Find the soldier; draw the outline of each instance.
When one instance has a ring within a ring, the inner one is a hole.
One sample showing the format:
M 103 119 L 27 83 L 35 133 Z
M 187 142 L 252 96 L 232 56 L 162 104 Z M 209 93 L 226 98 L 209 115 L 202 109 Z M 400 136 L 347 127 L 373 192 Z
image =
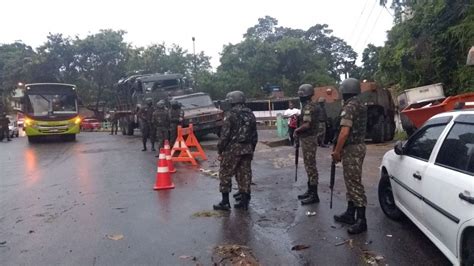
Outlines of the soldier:
M 169 121 L 169 115 L 167 110 L 166 109 L 165 104 L 163 100 L 160 100 L 157 104 L 156 106 L 157 108 L 153 114 L 153 123 L 156 127 L 156 131 L 155 131 L 157 138 L 158 147 L 160 148 L 163 147 L 164 139 L 168 139 Z M 157 154 L 156 157 L 159 157 L 159 154 Z
M 111 131 L 110 135 L 113 135 L 115 131 L 115 135 L 117 135 L 118 129 L 118 116 L 116 112 L 116 110 L 114 110 L 114 111 L 111 115 Z
M 152 121 L 154 109 L 152 105 L 152 101 L 153 102 L 151 98 L 147 98 L 146 100 L 146 104 L 147 104 L 145 107 L 140 109 L 139 115 L 141 123 L 141 129 L 142 135 L 143 147 L 142 151 L 146 151 L 147 149 L 146 145 L 148 137 L 149 138 L 150 138 L 151 145 L 152 149 L 150 150 L 155 151 L 155 147 L 154 147 L 156 135 L 156 129 Z
M 171 109 L 169 110 L 170 124 L 170 141 L 171 145 L 173 145 L 177 137 L 177 126 L 179 125 L 183 126 L 182 125 L 184 118 L 184 112 L 181 107 L 181 103 L 177 101 L 173 100 L 170 104 L 171 104 Z
M 11 141 L 9 131 L 9 127 L 10 121 L 8 117 L 7 117 L 5 112 L 3 112 L 1 117 L 0 118 L 0 124 L 1 122 L 3 132 L 2 133 L 7 139 L 7 141 Z
M 326 133 L 327 121 L 328 120 L 326 111 L 325 104 L 326 101 L 324 97 L 320 97 L 318 100 L 319 107 L 318 112 L 319 110 L 319 122 L 318 135 L 317 139 L 318 141 L 318 145 L 322 147 L 327 147 L 324 142 L 325 142 Z
M 255 116 L 249 108 L 245 107 L 245 95 L 240 91 L 233 91 L 227 94 L 226 99 L 232 106 L 226 115 L 217 146 L 220 163 L 219 180 L 220 178 L 220 191 L 222 194 L 222 201 L 212 207 L 216 210 L 230 210 L 229 195 L 231 190 L 232 176 L 236 176 L 240 197 L 240 201 L 233 208 L 243 209 L 247 210 L 250 198 L 250 187 L 252 178 L 251 163 L 258 139 Z
M 367 114 L 367 109 L 357 96 L 361 93 L 360 82 L 356 79 L 350 78 L 343 81 L 340 88 L 344 102 L 344 105 L 341 112 L 340 128 L 335 148 L 332 154 L 333 159 L 337 162 L 342 160 L 344 177 L 347 193 L 346 195 L 348 203 L 347 209 L 344 213 L 334 216 L 335 221 L 351 225 L 348 229 L 349 234 L 356 234 L 361 233 L 367 230 L 366 218 L 365 213 L 367 201 L 363 185 L 361 181 L 362 167 L 366 152 L 366 147 L 364 141 L 366 132 Z
M 317 190 L 318 186 L 318 173 L 316 165 L 317 138 L 318 128 L 318 112 L 316 104 L 311 101 L 311 99 L 314 93 L 314 89 L 312 85 L 308 84 L 302 84 L 298 90 L 298 94 L 302 107 L 301 113 L 299 117 L 299 127 L 295 129 L 294 134 L 295 138 L 299 138 L 300 144 L 302 148 L 304 163 L 308 178 L 308 183 L 307 181 L 308 188 L 306 192 L 298 196 L 298 199 L 301 200 L 302 205 L 318 203 L 320 201 Z

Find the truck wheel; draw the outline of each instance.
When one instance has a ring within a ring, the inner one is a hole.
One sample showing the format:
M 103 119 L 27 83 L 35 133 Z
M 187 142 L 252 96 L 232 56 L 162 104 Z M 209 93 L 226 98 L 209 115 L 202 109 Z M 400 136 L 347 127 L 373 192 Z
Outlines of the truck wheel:
M 391 185 L 389 176 L 386 172 L 382 172 L 382 175 L 378 187 L 378 197 L 380 205 L 382 210 L 389 218 L 393 220 L 399 221 L 405 216 L 398 208 L 395 203 L 395 202 Z
M 134 134 L 134 130 L 132 122 L 131 124 L 130 122 L 127 126 L 127 135 L 132 136 Z
M 395 125 L 392 123 L 386 123 L 385 126 L 385 141 L 392 141 L 394 137 L 395 133 Z
M 385 133 L 384 116 L 382 115 L 380 115 L 377 122 L 373 127 L 372 131 L 372 141 L 375 143 L 382 143 L 385 139 Z

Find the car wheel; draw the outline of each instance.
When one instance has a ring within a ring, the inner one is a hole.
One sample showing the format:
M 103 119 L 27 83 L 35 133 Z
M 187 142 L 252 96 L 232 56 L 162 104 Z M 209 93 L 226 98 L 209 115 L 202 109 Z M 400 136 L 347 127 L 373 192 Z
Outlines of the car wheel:
M 471 232 L 467 237 L 469 238 L 464 241 L 463 248 L 464 252 L 462 264 L 460 265 L 466 266 L 470 266 L 474 265 L 474 234 L 471 230 Z
M 398 221 L 402 220 L 404 218 L 404 214 L 399 210 L 395 203 L 389 176 L 386 172 L 383 172 L 378 186 L 378 194 L 379 202 L 383 212 L 387 215 L 390 219 Z

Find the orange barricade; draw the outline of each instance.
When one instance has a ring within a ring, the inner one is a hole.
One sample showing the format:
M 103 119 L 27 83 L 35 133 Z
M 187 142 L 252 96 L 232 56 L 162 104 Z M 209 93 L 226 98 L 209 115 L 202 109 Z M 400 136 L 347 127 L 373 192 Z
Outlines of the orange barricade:
M 190 124 L 188 128 L 189 129 L 188 136 L 186 139 L 186 144 L 194 158 L 198 158 L 199 157 L 203 160 L 207 160 L 207 157 L 197 139 L 194 133 L 192 124 Z M 192 151 L 191 148 L 194 148 L 198 151 Z
M 197 163 L 194 157 L 191 152 L 187 146 L 184 136 L 189 134 L 189 128 L 183 128 L 180 126 L 178 126 L 177 137 L 175 142 L 171 151 L 171 157 L 172 161 L 179 162 L 189 162 L 193 164 L 191 165 L 197 165 Z M 175 157 L 175 153 L 177 153 L 176 155 Z

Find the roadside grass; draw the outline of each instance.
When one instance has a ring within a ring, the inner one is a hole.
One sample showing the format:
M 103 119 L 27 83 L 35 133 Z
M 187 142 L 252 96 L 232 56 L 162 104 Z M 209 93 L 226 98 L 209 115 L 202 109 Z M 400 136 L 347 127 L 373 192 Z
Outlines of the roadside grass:
M 408 136 L 406 132 L 404 131 L 396 131 L 395 133 L 394 140 L 399 141 L 407 140 Z

